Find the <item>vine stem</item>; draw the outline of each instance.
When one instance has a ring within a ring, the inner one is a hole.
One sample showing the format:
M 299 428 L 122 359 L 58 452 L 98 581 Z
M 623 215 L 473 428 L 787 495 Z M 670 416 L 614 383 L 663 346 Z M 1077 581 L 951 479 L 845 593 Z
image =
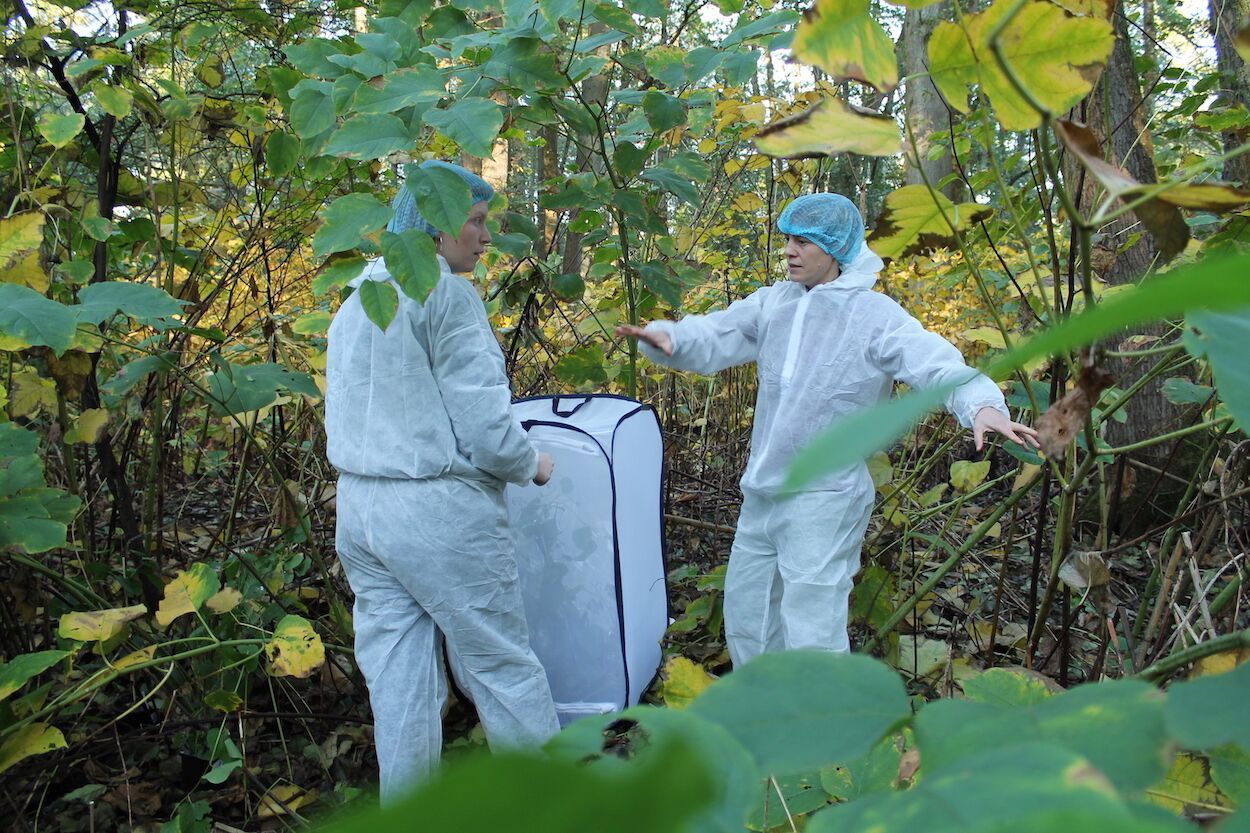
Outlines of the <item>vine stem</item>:
M 1137 678 L 1152 682 L 1159 682 L 1184 666 L 1209 656 L 1228 651 L 1250 647 L 1250 628 L 1242 631 L 1215 638 L 1172 653 L 1139 673 Z

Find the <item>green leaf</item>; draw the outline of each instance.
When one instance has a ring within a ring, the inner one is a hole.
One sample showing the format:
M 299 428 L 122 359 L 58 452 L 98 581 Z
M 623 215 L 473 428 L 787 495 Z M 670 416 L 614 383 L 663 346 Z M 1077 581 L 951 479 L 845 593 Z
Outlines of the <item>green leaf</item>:
M 362 306 L 367 316 L 383 331 L 387 329 L 394 318 L 398 309 L 398 293 L 394 284 L 387 282 L 364 280 L 356 291 L 360 297 Z
M 380 159 L 394 152 L 413 146 L 413 141 L 404 123 L 392 114 L 355 116 L 345 121 L 331 137 L 323 153 L 351 159 L 364 160 Z
M 1187 317 L 1187 322 L 1195 330 L 1187 335 L 1185 342 L 1187 348 L 1193 355 L 1205 355 L 1210 362 L 1220 396 L 1232 413 L 1242 430 L 1250 430 L 1250 363 L 1246 359 L 1246 346 L 1250 344 L 1250 307 L 1227 312 L 1193 311 Z
M 66 747 L 66 742 L 60 730 L 48 724 L 42 723 L 32 723 L 14 731 L 0 746 L 0 774 L 11 768 L 25 758 Z
M 312 287 L 314 294 L 319 295 L 343 287 L 363 272 L 367 260 L 357 255 L 333 258 L 326 262 L 313 280 Z
M 697 206 L 700 202 L 698 189 L 690 180 L 673 170 L 663 167 L 656 167 L 647 170 L 642 173 L 640 178 L 656 184 L 693 206 Z
M 686 123 L 687 119 L 686 106 L 681 100 L 656 90 L 649 90 L 643 98 L 643 109 L 649 124 L 657 132 L 665 132 Z
M 438 71 L 428 66 L 401 69 L 383 76 L 383 85 L 379 88 L 369 84 L 362 86 L 356 94 L 356 112 L 366 115 L 393 113 L 398 110 L 420 104 L 435 104 L 446 92 L 446 82 Z
M 47 346 L 59 353 L 69 348 L 77 327 L 77 320 L 71 308 L 51 300 L 24 286 L 0 282 L 0 334 L 14 337 L 31 346 Z
M 584 718 L 573 723 L 548 743 L 545 750 L 554 758 L 570 764 L 587 765 L 592 772 L 626 772 L 640 764 L 650 766 L 659 764 L 656 756 L 674 742 L 701 751 L 700 759 L 707 768 L 714 790 L 714 801 L 695 817 L 690 830 L 741 833 L 744 827 L 746 811 L 758 785 L 751 756 L 723 727 L 684 712 L 639 705 L 620 714 Z M 628 764 L 604 747 L 610 743 L 613 747 L 624 746 L 630 755 Z
M 710 804 L 715 790 L 702 757 L 686 743 L 671 741 L 660 745 L 633 766 L 585 766 L 581 762 L 557 761 L 510 752 L 477 757 L 443 769 L 437 777 L 384 811 L 370 811 L 330 824 L 326 833 L 398 833 L 412 829 L 412 819 L 421 819 L 422 828 L 445 830 L 480 831 L 541 831 L 545 833 L 584 833 L 592 826 L 595 833 L 675 833 L 690 830 L 690 821 Z M 551 800 L 534 800 L 537 795 Z
M 434 239 L 420 229 L 409 229 L 399 234 L 382 232 L 380 243 L 386 267 L 404 294 L 423 304 L 439 281 L 441 273 Z M 371 319 L 379 321 L 371 315 Z
M 54 650 L 18 655 L 6 663 L 0 665 L 0 701 L 6 700 L 9 696 L 19 690 L 30 680 L 70 655 L 70 651 L 58 651 Z
M 19 548 L 28 553 L 39 553 L 65 545 L 68 525 L 80 505 L 79 499 L 56 489 L 30 489 L 17 496 L 0 499 L 0 550 L 10 547 Z
M 468 186 L 462 178 L 451 170 L 439 167 L 424 168 L 412 165 L 407 171 L 408 175 L 404 186 L 412 192 L 422 217 L 437 229 L 453 236 L 457 236 L 467 220 L 473 205 L 473 198 Z
M 393 215 L 393 211 L 369 194 L 353 193 L 337 198 L 323 213 L 324 223 L 313 238 L 313 250 L 315 255 L 320 256 L 356 248 L 363 236 L 386 225 Z
M 1166 721 L 1168 732 L 1182 747 L 1192 750 L 1206 750 L 1229 742 L 1236 743 L 1243 751 L 1250 752 L 1250 721 L 1245 720 L 1245 706 L 1250 700 L 1250 663 L 1244 663 L 1222 674 L 1205 675 L 1193 680 L 1170 686 L 1166 709 Z
M 1237 806 L 1244 807 L 1250 796 L 1250 754 L 1235 744 L 1227 744 L 1207 750 L 1207 755 L 1211 765 L 1211 776 L 1222 792 L 1230 798 Z
M 343 73 L 342 67 L 330 61 L 329 57 L 342 55 L 342 43 L 319 38 L 311 38 L 284 48 L 287 56 L 295 67 L 305 73 L 334 79 Z
M 795 11 L 783 11 L 773 12 L 755 20 L 744 20 L 740 18 L 739 23 L 731 33 L 721 42 L 720 47 L 726 49 L 737 44 L 766 35 L 771 35 L 788 28 L 801 18 Z
M 171 352 L 159 355 L 146 355 L 132 361 L 123 366 L 106 382 L 101 387 L 101 391 L 109 396 L 120 397 L 153 372 L 174 369 L 179 354 Z
M 608 379 L 604 364 L 604 353 L 601 347 L 590 346 L 567 352 L 555 365 L 554 372 L 560 380 L 574 387 L 588 385 L 602 385 L 607 383 Z
M 1181 377 L 1170 377 L 1164 381 L 1161 390 L 1167 400 L 1175 404 L 1200 405 L 1207 404 L 1210 400 L 1215 391 L 1209 386 L 1195 384 L 1189 380 Z
M 1111 25 L 1104 20 L 1085 17 L 1068 17 L 1062 9 L 1050 2 L 1027 2 L 1007 25 L 999 39 L 1005 60 L 1029 91 L 1052 114 L 1064 113 L 1090 93 L 1098 69 L 1111 53 L 1115 38 Z M 928 45 L 929 65 L 933 82 L 953 108 L 967 113 L 967 87 L 976 82 L 989 97 L 1004 129 L 1025 130 L 1040 126 L 1043 116 L 1020 95 L 995 59 L 989 43 L 990 36 L 1015 4 L 1013 0 L 996 0 L 987 11 L 965 17 L 962 29 L 959 23 L 942 22 L 936 27 Z
M 828 98 L 811 108 L 766 126 L 756 134 L 755 142 L 761 153 L 776 157 L 800 157 L 850 152 L 873 156 L 891 156 L 901 151 L 901 135 L 898 125 L 893 118 L 854 107 L 836 98 Z
M 148 284 L 140 284 L 127 281 L 107 281 L 89 285 L 78 292 L 79 305 L 70 308 L 80 322 L 97 324 L 119 312 L 143 323 L 159 322 L 180 315 L 182 311 L 182 304 L 162 289 Z
M 617 143 L 613 155 L 613 162 L 622 178 L 631 179 L 642 171 L 650 154 L 629 142 L 622 141 Z
M 836 833 L 871 830 L 875 833 L 908 833 L 922 829 L 928 833 L 958 833 L 986 829 L 1007 831 L 1041 813 L 1057 811 L 1089 812 L 1128 822 L 1131 813 L 1104 778 L 1084 760 L 1059 746 L 1037 743 L 1017 744 L 1000 737 L 994 745 L 960 761 L 958 767 L 931 767 L 922 741 L 921 753 L 924 758 L 924 777 L 905 792 L 876 793 L 817 812 L 806 828 L 809 833 Z
M 315 398 L 320 398 L 320 391 L 311 377 L 307 373 L 291 370 L 279 364 L 265 363 L 239 365 L 219 360 L 217 370 L 205 377 L 212 411 L 219 416 L 255 411 L 273 404 L 282 390 Z
M 916 730 L 926 769 L 956 769 L 962 759 L 974 756 L 1009 737 L 1014 742 L 1042 741 L 1055 744 L 1089 760 L 1119 790 L 1139 793 L 1159 781 L 1167 772 L 1170 753 L 1163 723 L 1164 697 L 1155 687 L 1141 681 L 1119 680 L 1079 687 L 1024 707 L 1008 707 L 967 700 L 943 700 L 929 704 L 917 717 Z
M 108 113 L 118 118 L 124 118 L 130 114 L 133 104 L 133 94 L 127 89 L 97 82 L 91 89 L 101 107 Z
M 295 168 L 301 148 L 301 142 L 297 137 L 284 131 L 275 131 L 269 135 L 265 145 L 265 159 L 271 175 L 280 178 L 292 172 Z
M 37 125 L 40 133 L 54 148 L 62 148 L 69 144 L 83 129 L 85 125 L 85 117 L 79 113 L 61 114 L 47 113 L 40 118 Z
M 489 98 L 470 98 L 457 101 L 447 108 L 431 110 L 423 115 L 423 121 L 443 133 L 457 143 L 467 152 L 474 156 L 485 157 L 490 155 L 493 143 L 502 126 L 504 116 L 502 107 Z
M 793 55 L 804 62 L 818 67 L 831 75 L 835 81 L 850 79 L 860 81 L 887 93 L 895 88 L 899 80 L 894 41 L 871 15 L 868 0 L 818 0 L 797 27 L 792 45 Z
M 363 89 L 365 85 L 364 79 L 354 74 L 348 74 L 340 77 L 334 81 L 330 93 L 330 98 L 336 114 L 344 114 L 353 104 L 359 91 Z
M 291 126 L 301 138 L 308 139 L 318 136 L 333 128 L 336 122 L 336 111 L 331 95 L 332 86 L 328 83 L 317 81 L 303 81 L 293 91 L 292 101 L 289 111 Z
M 994 668 L 965 681 L 962 686 L 966 697 L 970 700 L 1005 707 L 1028 707 L 1036 705 L 1050 698 L 1051 692 L 1042 681 L 1025 673 Z
M 685 85 L 688 81 L 686 65 L 687 52 L 677 47 L 666 45 L 661 45 L 653 48 L 647 52 L 645 59 L 645 65 L 649 73 L 671 88 L 677 88 Z
M 880 662 L 862 656 L 803 650 L 761 655 L 705 690 L 686 711 L 723 727 L 749 751 L 763 773 L 793 773 L 859 757 L 869 752 L 886 734 L 911 715 L 908 698 L 899 677 Z
M 898 779 L 902 754 L 899 747 L 898 734 L 883 739 L 866 755 L 857 759 L 841 763 L 836 767 L 822 770 L 821 784 L 830 795 L 842 801 L 851 801 L 867 795 L 892 791 L 894 781 Z
M 884 258 L 891 259 L 949 244 L 953 239 L 957 231 L 961 232 L 992 214 L 992 208 L 975 203 L 954 204 L 938 191 L 931 192 L 925 185 L 909 185 L 894 191 L 886 199 L 885 207 L 876 227 L 869 237 L 875 251 Z

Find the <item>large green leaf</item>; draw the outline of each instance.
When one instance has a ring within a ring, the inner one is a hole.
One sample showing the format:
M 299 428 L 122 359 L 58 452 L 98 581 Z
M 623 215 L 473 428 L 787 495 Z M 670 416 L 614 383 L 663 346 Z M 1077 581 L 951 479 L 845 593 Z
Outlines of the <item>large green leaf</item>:
M 247 365 L 240 365 L 222 361 L 217 370 L 207 376 L 206 381 L 212 409 L 218 416 L 254 411 L 272 405 L 282 390 L 319 399 L 320 390 L 308 374 L 291 370 L 281 365 L 268 363 Z
M 301 144 L 300 140 L 295 136 L 285 131 L 275 131 L 267 138 L 265 146 L 265 160 L 271 174 L 276 177 L 281 177 L 285 176 L 293 171 L 298 160 Z
M 345 121 L 331 137 L 324 150 L 326 154 L 358 160 L 380 159 L 392 153 L 412 146 L 413 142 L 406 125 L 393 114 L 355 116 Z
M 755 20 L 748 20 L 743 16 L 733 30 L 720 44 L 722 49 L 726 49 L 737 44 L 760 37 L 772 35 L 793 25 L 800 18 L 796 12 L 787 10 L 769 13 Z
M 321 256 L 356 248 L 363 236 L 386 225 L 393 215 L 393 211 L 369 194 L 353 193 L 338 198 L 326 208 L 323 214 L 324 223 L 313 238 L 313 250 L 316 255 Z
M 655 183 L 665 190 L 675 195 L 692 206 L 698 206 L 700 201 L 698 189 L 689 178 L 668 166 L 661 165 L 649 169 L 641 173 L 641 179 Z
M 894 41 L 871 15 L 868 0 L 817 0 L 796 29 L 792 47 L 795 58 L 818 67 L 833 76 L 836 81 L 851 79 L 868 84 L 883 92 L 889 92 L 897 86 L 899 78 Z
M 842 655 L 810 650 L 760 655 L 704 691 L 689 707 L 689 712 L 723 727 L 751 753 L 762 773 L 793 773 L 856 758 L 868 753 L 882 737 L 911 715 L 908 697 L 898 676 L 880 662 L 860 655 Z
M 320 295 L 332 290 L 341 288 L 361 274 L 367 262 L 364 258 L 357 255 L 348 255 L 329 259 L 321 268 L 311 284 L 314 294 Z
M 181 304 L 162 289 L 155 286 L 124 281 L 108 281 L 89 285 L 79 292 L 79 306 L 70 308 L 82 323 L 99 323 L 117 313 L 121 313 L 140 322 L 149 323 L 158 322 L 172 318 L 182 312 Z
M 699 833 L 742 833 L 747 809 L 758 784 L 754 762 L 745 749 L 722 727 L 684 711 L 644 706 L 639 706 L 621 713 L 581 719 L 573 723 L 548 743 L 545 749 L 555 758 L 575 764 L 587 764 L 593 769 L 619 773 L 640 764 L 648 764 L 673 741 L 681 741 L 700 751 L 715 789 L 714 801 L 692 820 L 690 830 Z M 613 753 L 627 748 L 628 760 Z
M 761 152 L 773 157 L 800 157 L 830 155 L 840 152 L 849 152 L 873 156 L 892 156 L 901 150 L 901 135 L 898 125 L 893 118 L 853 107 L 836 98 L 828 98 L 811 108 L 766 126 L 756 134 L 755 142 Z
M 68 526 L 81 503 L 79 499 L 56 489 L 29 489 L 13 497 L 0 498 L 0 551 L 10 547 L 19 548 L 28 553 L 44 552 L 65 545 Z
M 634 833 L 677 833 L 688 829 L 688 822 L 710 803 L 714 788 L 702 758 L 685 744 L 670 741 L 635 765 L 614 770 L 509 753 L 479 757 L 451 766 L 408 798 L 383 811 L 370 811 L 329 825 L 326 833 L 409 833 L 418 818 L 423 829 L 459 831 L 466 833 L 510 830 L 549 833 Z
M 920 747 L 925 776 L 907 792 L 874 794 L 818 812 L 807 827 L 808 833 L 839 833 L 870 830 L 874 833 L 960 833 L 986 825 L 1009 825 L 1028 820 L 1036 814 L 1060 810 L 1099 814 L 1117 820 L 1129 821 L 1133 815 L 1111 787 L 1085 760 L 1056 745 L 1037 743 L 1015 744 L 1010 737 L 999 737 L 996 743 L 976 755 L 961 759 L 951 766 L 930 768 L 924 745 Z
M 405 294 L 417 301 L 423 303 L 436 286 L 441 276 L 441 270 L 438 262 L 435 242 L 427 233 L 418 229 L 409 229 L 399 234 L 385 232 L 381 235 L 380 243 L 386 267 Z
M 155 355 L 144 355 L 129 362 L 123 366 L 106 382 L 100 386 L 102 392 L 109 396 L 117 397 L 124 394 L 152 373 L 175 368 L 180 355 L 173 351 Z
M 118 118 L 124 118 L 130 114 L 133 104 L 133 94 L 125 88 L 98 83 L 92 87 L 92 91 L 100 105 L 106 112 Z
M 333 128 L 336 121 L 335 105 L 331 96 L 332 87 L 329 83 L 320 81 L 303 81 L 292 91 L 293 95 L 289 113 L 292 128 L 301 138 L 308 139 L 319 135 Z
M 556 63 L 556 57 L 538 38 L 512 38 L 495 51 L 490 60 L 483 68 L 485 75 L 505 79 L 512 85 L 527 93 L 532 93 L 538 90 L 561 88 L 564 82 Z
M 320 38 L 310 38 L 284 48 L 287 56 L 295 67 L 309 75 L 318 75 L 328 78 L 335 78 L 342 74 L 343 70 L 339 65 L 330 61 L 329 57 L 341 55 L 345 44 Z
M 1187 316 L 1187 321 L 1195 330 L 1188 333 L 1184 344 L 1193 355 L 1206 355 L 1211 364 L 1217 387 L 1222 398 L 1243 430 L 1250 431 L 1250 363 L 1246 356 L 1246 348 L 1250 343 L 1250 307 L 1228 312 L 1194 311 Z
M 665 132 L 685 123 L 687 119 L 686 106 L 681 100 L 662 92 L 655 90 L 649 90 L 643 98 L 643 109 L 649 124 L 657 132 Z
M 38 129 L 41 135 L 55 148 L 61 148 L 67 145 L 83 130 L 85 123 L 85 118 L 81 113 L 59 114 L 49 113 L 42 116 L 38 122 Z
M 1222 674 L 1205 675 L 1193 680 L 1174 685 L 1169 689 L 1166 710 L 1166 723 L 1169 734 L 1186 749 L 1203 750 L 1231 742 L 1240 746 L 1243 751 L 1250 752 L 1250 721 L 1246 721 L 1246 704 L 1250 702 L 1250 663 L 1244 663 Z
M 1026 707 L 1009 707 L 967 700 L 943 700 L 927 705 L 916 718 L 916 734 L 926 768 L 950 769 L 961 759 L 973 756 L 1010 737 L 1014 742 L 1045 741 L 1061 746 L 1089 760 L 1119 791 L 1140 792 L 1159 781 L 1167 772 L 1171 752 L 1163 725 L 1164 697 L 1156 688 L 1143 682 L 1123 680 L 1083 686 Z
M 437 229 L 453 236 L 457 236 L 467 220 L 473 204 L 472 194 L 464 180 L 453 171 L 440 167 L 423 168 L 418 166 L 408 168 L 408 175 L 404 186 L 412 192 L 422 217 Z
M 503 124 L 504 113 L 500 105 L 488 98 L 471 98 L 458 101 L 445 109 L 430 110 L 423 115 L 423 121 L 446 135 L 473 156 L 489 157 L 494 140 Z
M 0 334 L 14 337 L 31 346 L 47 346 L 59 353 L 69 348 L 77 326 L 77 320 L 73 311 L 64 305 L 48 299 L 28 287 L 0 282 Z
M 401 69 L 382 77 L 383 84 L 380 88 L 369 84 L 362 86 L 356 94 L 355 105 L 357 113 L 368 115 L 392 113 L 398 110 L 420 104 L 432 104 L 437 102 L 445 92 L 445 80 L 437 70 L 428 66 Z
M 17 691 L 30 680 L 70 655 L 69 651 L 51 650 L 19 655 L 7 662 L 0 665 L 0 701 L 4 700 Z
M 1111 53 L 1115 37 L 1110 24 L 1103 20 L 1086 17 L 1069 17 L 1055 4 L 1033 0 L 1024 5 L 1006 27 L 999 40 L 1005 59 L 1032 95 L 1052 114 L 1066 112 L 1090 92 L 1098 69 Z M 942 22 L 935 28 L 927 49 L 932 80 L 952 107 L 966 113 L 968 87 L 976 82 L 989 97 L 1003 127 L 1009 130 L 1027 130 L 1041 125 L 1042 116 L 1015 88 L 996 60 L 990 46 L 990 36 L 1015 5 L 1014 0 L 998 0 L 986 11 L 963 18 L 963 23 Z
M 362 307 L 368 318 L 384 331 L 389 327 L 397 312 L 399 301 L 398 292 L 394 284 L 389 282 L 364 280 L 357 290 L 361 301 Z

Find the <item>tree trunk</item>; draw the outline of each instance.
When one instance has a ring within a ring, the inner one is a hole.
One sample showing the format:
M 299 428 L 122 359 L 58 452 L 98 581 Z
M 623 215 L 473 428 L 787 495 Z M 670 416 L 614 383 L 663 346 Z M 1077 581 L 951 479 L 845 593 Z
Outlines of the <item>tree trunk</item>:
M 905 135 L 905 181 L 907 185 L 923 184 L 926 179 L 935 187 L 954 170 L 954 160 L 950 152 L 936 159 L 928 159 L 933 133 L 949 131 L 951 126 L 949 110 L 928 75 L 906 82 L 904 94 L 905 117 L 916 143 Z M 908 77 L 928 71 L 927 44 L 936 24 L 951 15 L 949 0 L 919 9 L 907 9 L 898 50 L 898 58 L 903 76 Z M 939 189 L 952 200 L 960 200 L 962 190 L 956 181 Z
M 1210 26 L 1217 52 L 1217 66 L 1222 76 L 1219 103 L 1229 107 L 1234 107 L 1240 104 L 1250 111 L 1250 69 L 1235 48 L 1234 43 L 1238 30 L 1245 25 L 1250 12 L 1250 0 L 1209 0 Z M 1250 155 L 1245 154 L 1224 161 L 1223 176 L 1225 180 L 1241 185 L 1250 184 Z M 1227 152 L 1245 143 L 1248 137 L 1243 129 L 1223 133 L 1224 148 Z
M 1118 37 L 1107 67 L 1095 89 L 1081 106 L 1083 120 L 1100 139 L 1105 157 L 1144 184 L 1157 181 L 1152 142 L 1146 127 L 1146 112 L 1121 0 L 1112 19 Z M 1157 473 L 1165 469 L 1186 479 L 1188 475 L 1187 453 L 1174 442 L 1154 445 L 1132 453 L 1130 457 L 1138 462 L 1136 477 L 1115 485 L 1122 493 L 1113 496 L 1113 505 L 1120 506 L 1118 525 L 1122 534 L 1149 524 L 1156 512 L 1170 513 L 1176 482 Z M 1095 250 L 1099 277 L 1112 284 L 1134 283 L 1146 276 L 1157 260 L 1158 250 L 1151 236 L 1145 232 L 1131 212 L 1097 229 L 1101 236 Z M 1190 423 L 1193 410 L 1181 408 L 1167 400 L 1161 390 L 1163 378 L 1156 378 L 1139 390 L 1125 406 L 1126 422 L 1110 421 L 1105 434 L 1113 447 L 1148 439 Z M 1115 377 L 1115 385 L 1123 390 L 1155 366 L 1158 356 L 1108 361 L 1106 367 Z M 1088 216 L 1101 198 L 1095 179 L 1076 167 L 1069 167 L 1068 183 L 1082 185 L 1075 194 L 1080 210 Z M 1169 330 L 1166 324 L 1140 329 L 1142 335 L 1161 337 Z

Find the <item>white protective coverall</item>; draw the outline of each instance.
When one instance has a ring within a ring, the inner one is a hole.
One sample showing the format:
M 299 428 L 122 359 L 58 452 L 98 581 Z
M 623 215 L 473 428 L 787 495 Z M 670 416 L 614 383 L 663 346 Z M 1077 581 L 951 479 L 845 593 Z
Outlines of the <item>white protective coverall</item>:
M 541 744 L 560 728 L 545 673 L 530 647 L 503 492 L 504 482 L 527 483 L 536 475 L 537 454 L 513 415 L 503 357 L 474 287 L 439 258 L 443 275 L 424 305 L 399 292 L 398 314 L 384 333 L 368 318 L 356 293 L 341 306 L 329 330 L 326 412 L 329 460 L 339 471 L 336 546 L 354 593 L 355 656 L 369 687 L 384 804 L 436 766 L 442 745 L 441 714 L 446 695 L 439 635 L 441 631 L 458 683 L 473 700 L 492 747 Z M 393 281 L 380 259 L 355 281 Z
M 1002 394 L 990 379 L 969 369 L 955 346 L 923 326 L 888 296 L 872 290 L 883 261 L 865 245 L 835 280 L 809 289 L 790 279 L 763 287 L 719 312 L 651 323 L 645 329 L 667 332 L 673 345 L 671 358 L 640 340 L 639 347 L 652 360 L 677 369 L 709 374 L 754 360 L 758 366 L 758 389 L 748 464 L 741 481 L 743 501 L 726 577 L 724 608 L 727 645 L 735 668 L 762 652 L 807 647 L 847 652 L 848 600 L 874 498 L 874 488 L 865 463 L 827 474 L 795 495 L 781 492 L 790 463 L 812 438 L 836 420 L 889 398 L 895 379 L 919 389 L 972 377 L 949 396 L 945 407 L 967 428 L 980 408 L 988 405 L 1008 414 Z

